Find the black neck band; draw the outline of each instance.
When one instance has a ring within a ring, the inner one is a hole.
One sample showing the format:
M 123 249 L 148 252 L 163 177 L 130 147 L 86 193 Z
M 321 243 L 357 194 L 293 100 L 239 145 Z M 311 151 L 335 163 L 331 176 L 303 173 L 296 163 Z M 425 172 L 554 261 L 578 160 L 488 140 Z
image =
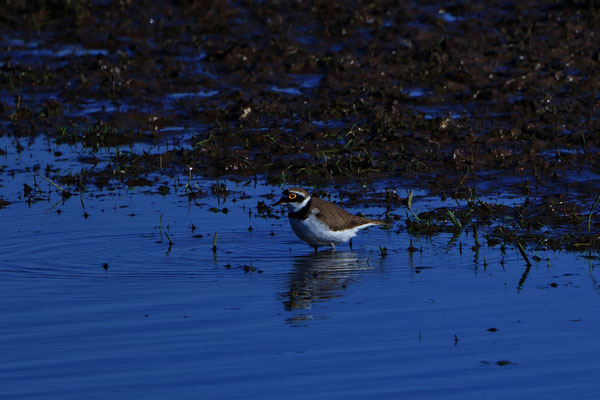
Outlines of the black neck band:
M 310 208 L 312 200 L 312 197 L 306 204 L 304 207 L 299 210 L 295 212 L 289 212 L 288 216 L 291 218 L 300 219 L 302 220 L 307 218 L 309 216 L 310 212 Z

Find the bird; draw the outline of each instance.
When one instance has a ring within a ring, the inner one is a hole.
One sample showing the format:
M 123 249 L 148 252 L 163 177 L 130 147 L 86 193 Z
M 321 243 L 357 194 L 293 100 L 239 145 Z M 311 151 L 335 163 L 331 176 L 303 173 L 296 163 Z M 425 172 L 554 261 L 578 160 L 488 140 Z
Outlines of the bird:
M 354 215 L 336 205 L 316 197 L 311 196 L 307 190 L 297 187 L 292 187 L 283 191 L 282 196 L 273 206 L 284 205 L 288 208 L 288 215 L 290 224 L 297 237 L 311 245 L 316 252 L 319 246 L 331 246 L 335 251 L 335 245 L 350 241 L 350 248 L 352 248 L 352 240 L 359 230 L 375 225 L 386 225 L 384 221 Z

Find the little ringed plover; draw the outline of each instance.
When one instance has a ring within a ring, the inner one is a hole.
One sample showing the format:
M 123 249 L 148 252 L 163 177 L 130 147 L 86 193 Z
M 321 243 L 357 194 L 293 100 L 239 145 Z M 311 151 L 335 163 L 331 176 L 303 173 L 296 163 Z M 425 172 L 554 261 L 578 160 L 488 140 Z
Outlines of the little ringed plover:
M 330 246 L 335 250 L 335 244 L 349 242 L 356 235 L 359 230 L 375 225 L 385 225 L 385 221 L 370 219 L 352 214 L 333 204 L 316 197 L 312 197 L 305 189 L 295 187 L 283 190 L 282 197 L 274 205 L 287 205 L 290 225 L 297 236 L 317 250 L 318 246 Z

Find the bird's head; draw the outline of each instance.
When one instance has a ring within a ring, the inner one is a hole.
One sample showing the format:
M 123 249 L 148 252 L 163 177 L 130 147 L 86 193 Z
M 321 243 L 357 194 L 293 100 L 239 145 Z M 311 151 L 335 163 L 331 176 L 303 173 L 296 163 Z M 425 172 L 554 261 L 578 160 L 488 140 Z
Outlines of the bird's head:
M 279 205 L 283 205 L 287 206 L 290 212 L 297 212 L 303 208 L 309 202 L 311 197 L 309 193 L 305 189 L 299 188 L 290 188 L 283 191 L 282 196 L 278 201 L 273 204 L 273 206 Z

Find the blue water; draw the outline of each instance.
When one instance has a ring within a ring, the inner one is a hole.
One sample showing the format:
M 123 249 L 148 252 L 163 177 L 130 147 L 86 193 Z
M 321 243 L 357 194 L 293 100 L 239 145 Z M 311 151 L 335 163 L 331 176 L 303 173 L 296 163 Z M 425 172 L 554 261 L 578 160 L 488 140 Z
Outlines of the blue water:
M 27 205 L 19 196 L 23 182 L 33 186 L 33 174 L 24 170 L 33 163 L 55 158 L 38 144 L 18 155 L 4 138 L 1 148 L 7 149 L 0 181 L 3 198 L 14 202 L 0 210 L 0 327 L 0 397 L 8 399 L 123 398 L 163 399 L 312 398 L 468 399 L 597 398 L 600 372 L 598 337 L 600 326 L 600 299 L 598 261 L 583 254 L 527 250 L 540 258 L 528 271 L 517 250 L 508 245 L 505 253 L 485 245 L 474 251 L 472 235 L 465 233 L 454 239 L 449 233 L 427 238 L 410 237 L 399 220 L 391 230 L 369 228 L 354 239 L 353 251 L 342 244 L 335 253 L 324 251 L 317 253 L 294 237 L 285 217 L 265 218 L 256 215 L 257 201 L 272 202 L 267 196 L 282 189 L 262 184 L 193 178 L 193 182 L 210 193 L 210 184 L 223 183 L 230 189 L 227 198 L 208 195 L 190 203 L 181 188 L 165 196 L 144 193 L 155 188 L 89 191 L 63 202 L 56 188 L 37 178 L 44 200 Z M 53 160 L 66 173 L 71 166 L 67 147 L 61 146 L 63 161 Z M 350 211 L 377 216 L 383 209 L 357 207 Z M 436 200 L 418 198 L 413 207 L 423 209 Z M 218 232 L 216 253 L 211 252 L 214 232 Z M 172 183 L 172 178 L 162 175 L 159 180 Z M 418 251 L 407 251 L 411 241 Z M 388 248 L 383 258 L 379 246 Z M 229 211 L 215 213 L 210 208 Z

